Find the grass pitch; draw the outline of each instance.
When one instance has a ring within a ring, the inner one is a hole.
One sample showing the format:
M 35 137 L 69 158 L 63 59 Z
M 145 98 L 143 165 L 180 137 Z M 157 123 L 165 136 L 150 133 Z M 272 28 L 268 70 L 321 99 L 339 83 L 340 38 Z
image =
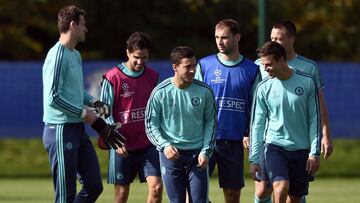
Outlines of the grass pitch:
M 38 179 L 20 178 L 0 179 L 0 203 L 16 203 L 20 202 L 25 203 L 44 203 L 53 202 L 53 198 L 54 194 L 51 179 L 43 178 Z M 319 178 L 310 184 L 310 193 L 307 199 L 307 202 L 312 203 L 341 203 L 345 202 L 350 203 L 356 203 L 360 202 L 360 178 Z M 137 203 L 146 202 L 147 192 L 147 188 L 146 184 L 141 184 L 136 180 L 131 186 L 129 201 L 129 203 Z M 224 202 L 222 191 L 218 187 L 217 179 L 212 178 L 210 184 L 210 198 L 213 203 L 220 203 Z M 252 179 L 246 179 L 246 186 L 242 191 L 241 202 L 248 203 L 253 203 L 254 187 Z M 113 186 L 104 182 L 104 190 L 97 202 L 102 203 L 108 203 L 113 201 Z M 168 202 L 164 191 L 163 198 L 164 203 Z

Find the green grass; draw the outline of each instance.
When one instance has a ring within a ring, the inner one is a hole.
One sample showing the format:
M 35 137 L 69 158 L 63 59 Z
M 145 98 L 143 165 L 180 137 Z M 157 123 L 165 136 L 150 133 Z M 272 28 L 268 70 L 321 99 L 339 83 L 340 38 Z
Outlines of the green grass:
M 1 193 L 0 198 L 0 202 L 9 203 L 21 202 L 24 203 L 42 203 L 53 202 L 53 194 L 52 181 L 48 178 L 29 179 L 27 178 L 20 178 L 16 179 L 0 179 L 0 189 Z M 360 202 L 360 178 L 319 178 L 310 184 L 310 193 L 307 199 L 308 202 L 313 203 L 356 203 Z M 141 184 L 136 180 L 131 186 L 131 191 L 128 203 L 137 203 L 146 201 L 147 193 L 147 189 L 146 184 Z M 224 202 L 222 191 L 218 187 L 217 180 L 212 177 L 210 185 L 210 198 L 213 203 L 219 203 Z M 241 202 L 249 203 L 253 202 L 254 188 L 253 180 L 246 179 L 246 186 L 242 191 Z M 104 182 L 104 190 L 97 202 L 102 203 L 113 202 L 113 186 Z M 163 201 L 164 203 L 168 202 L 164 192 Z
M 50 172 L 50 167 L 47 155 L 40 138 L 35 139 L 0 139 L 0 202 L 8 203 L 15 202 L 35 203 L 48 202 L 53 202 L 53 189 Z M 320 169 L 316 176 L 316 180 L 310 184 L 310 195 L 307 202 L 314 203 L 341 203 L 345 202 L 350 203 L 360 202 L 360 162 L 358 156 L 360 153 L 360 139 L 340 139 L 334 141 L 335 148 L 334 153 L 327 162 L 322 159 Z M 145 184 L 140 185 L 137 181 L 132 184 L 129 203 L 145 202 L 147 195 L 147 188 Z M 210 197 L 213 203 L 220 203 L 224 202 L 222 191 L 218 187 L 217 181 L 213 178 L 210 185 Z M 253 201 L 254 190 L 253 181 L 246 179 L 246 186 L 242 191 L 241 202 L 249 203 Z M 104 183 L 104 191 L 98 202 L 113 202 L 113 186 L 108 184 Z M 106 177 L 108 153 L 97 149 L 103 177 Z M 247 161 L 245 161 L 245 176 L 249 178 L 249 167 Z M 163 202 L 168 202 L 164 193 Z
M 50 171 L 50 167 L 47 155 L 40 138 L 33 139 L 0 139 L 0 164 L 1 168 L 0 173 L 0 178 L 39 177 L 43 177 L 47 178 L 51 176 Z M 317 177 L 360 177 L 360 162 L 358 156 L 360 153 L 360 139 L 336 139 L 334 142 L 335 149 L 333 154 L 328 161 L 321 160 L 321 164 L 319 172 L 317 173 Z M 97 151 L 101 167 L 102 174 L 105 178 L 107 171 L 108 155 L 106 151 L 102 151 L 97 148 Z M 248 162 L 245 160 L 245 176 L 249 177 L 249 169 Z M 244 158 L 247 160 L 247 153 Z

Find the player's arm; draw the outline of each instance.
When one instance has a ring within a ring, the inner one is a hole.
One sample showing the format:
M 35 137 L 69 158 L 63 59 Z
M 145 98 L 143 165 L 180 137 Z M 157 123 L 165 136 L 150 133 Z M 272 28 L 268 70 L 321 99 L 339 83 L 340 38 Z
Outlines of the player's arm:
M 58 54 L 56 58 L 55 57 L 54 70 L 49 77 L 52 79 L 48 81 L 52 84 L 48 84 L 52 87 L 50 94 L 51 94 L 49 98 L 50 99 L 49 104 L 55 108 L 66 113 L 74 116 L 83 118 L 85 117 L 86 111 L 83 106 L 81 106 L 77 105 L 70 101 L 69 101 L 63 96 L 64 92 L 63 93 L 64 77 L 65 73 L 67 72 L 69 68 L 66 60 L 63 56 L 63 54 Z
M 211 156 L 215 146 L 215 140 L 216 120 L 216 112 L 215 99 L 212 90 L 209 89 L 206 99 L 206 103 L 204 111 L 204 131 L 203 129 L 204 136 L 204 140 L 203 147 L 199 155 L 200 156 L 204 156 L 208 160 L 210 156 Z
M 324 157 L 324 159 L 328 159 L 331 154 L 332 154 L 333 150 L 333 145 L 332 140 L 330 134 L 330 129 L 328 115 L 327 107 L 324 96 L 323 91 L 323 89 L 322 89 L 318 91 L 319 96 L 320 106 L 321 122 L 322 134 L 323 136 L 321 142 L 321 153 L 323 153 Z
M 150 141 L 153 145 L 157 147 L 157 150 L 161 152 L 165 150 L 163 149 L 171 144 L 167 141 L 167 140 L 163 138 L 160 125 L 161 125 L 161 117 L 160 119 L 162 109 L 162 105 L 160 96 L 159 92 L 154 89 L 148 101 L 145 113 L 145 128 L 147 136 Z
M 317 83 L 318 93 L 320 104 L 321 124 L 322 135 L 323 135 L 321 142 L 321 153 L 323 153 L 325 159 L 329 158 L 333 151 L 333 145 L 332 140 L 330 134 L 330 127 L 329 123 L 327 106 L 325 101 L 324 94 L 323 89 L 324 91 L 324 84 L 322 79 L 320 73 L 319 69 L 315 63 L 315 65 L 313 74 L 316 82 Z
M 100 102 L 107 104 L 108 104 L 108 109 L 109 113 L 107 118 L 105 120 L 106 123 L 109 124 L 113 125 L 117 125 L 119 124 L 115 124 L 112 111 L 114 102 L 114 91 L 113 87 L 110 82 L 106 79 L 104 79 L 101 84 L 102 84 L 101 89 L 100 98 Z M 119 155 L 126 157 L 128 156 L 128 153 L 124 143 L 123 142 L 123 146 L 117 148 L 116 151 Z M 105 144 L 103 140 L 99 137 L 98 142 L 98 146 L 102 149 L 109 149 L 110 147 Z
M 202 73 L 202 70 L 200 62 L 199 61 L 196 67 L 196 70 L 194 78 L 198 80 L 203 82 L 204 80 Z
M 115 123 L 114 121 L 112 109 L 113 109 L 114 101 L 114 91 L 113 87 L 110 82 L 106 79 L 104 79 L 102 83 L 100 97 L 100 101 L 107 104 L 109 109 L 109 116 L 105 119 L 106 123 L 111 124 Z
M 321 143 L 320 139 L 321 135 L 320 130 L 320 111 L 318 94 L 317 90 L 315 86 L 314 85 L 308 97 L 308 110 L 309 126 L 310 146 L 310 150 L 309 157 L 307 163 L 307 170 L 309 174 L 313 174 L 317 171 L 319 167 L 319 163 L 320 149 Z
M 253 105 L 252 104 L 255 99 L 254 96 L 255 98 L 254 94 L 257 86 L 261 80 L 262 77 L 260 71 L 258 71 L 258 72 L 252 86 L 251 92 L 252 98 L 249 102 L 249 105 Z M 244 135 L 243 140 L 243 145 L 244 149 L 249 149 L 250 144 L 249 133 L 250 123 L 249 121 L 248 128 L 246 131 L 247 133 Z M 251 115 L 249 115 L 250 119 L 248 120 L 251 120 Z
M 258 87 L 255 93 L 256 97 L 255 98 L 252 105 L 251 115 L 250 130 L 250 141 L 249 160 L 251 164 L 250 171 L 251 175 L 255 181 L 256 179 L 257 181 L 256 172 L 259 172 L 260 168 L 259 166 L 260 162 L 260 152 L 263 146 L 264 133 L 266 124 L 266 119 L 268 116 L 267 106 L 265 102 L 265 99 L 263 95 L 259 89 Z

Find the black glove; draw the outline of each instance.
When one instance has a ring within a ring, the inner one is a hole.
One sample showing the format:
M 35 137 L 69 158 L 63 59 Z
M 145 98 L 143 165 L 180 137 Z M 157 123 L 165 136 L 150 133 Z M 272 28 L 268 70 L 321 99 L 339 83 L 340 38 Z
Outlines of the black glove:
M 99 135 L 99 139 L 98 143 L 103 143 L 104 145 L 102 146 L 99 144 L 99 147 L 103 149 L 110 149 L 110 147 L 116 150 L 117 149 L 123 146 L 126 139 L 116 130 L 120 127 L 118 123 L 112 124 L 111 125 L 106 123 L 105 122 L 102 118 L 98 118 L 91 126 Z
M 93 106 L 96 110 L 100 115 L 100 116 L 104 115 L 105 117 L 106 118 L 110 116 L 110 114 L 108 104 L 105 103 L 100 101 L 96 101 L 96 102 L 92 104 L 92 108 Z

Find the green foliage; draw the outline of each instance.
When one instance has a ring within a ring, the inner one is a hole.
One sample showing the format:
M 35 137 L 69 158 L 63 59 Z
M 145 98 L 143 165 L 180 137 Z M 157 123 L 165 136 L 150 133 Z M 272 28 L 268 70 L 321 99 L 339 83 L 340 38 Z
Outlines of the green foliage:
M 24 60 L 43 59 L 48 50 L 58 40 L 57 21 L 57 13 L 60 8 L 66 5 L 73 4 L 85 9 L 88 30 L 87 41 L 78 47 L 85 59 L 112 59 L 125 58 L 125 41 L 131 33 L 137 31 L 147 32 L 152 36 L 154 47 L 151 58 L 156 59 L 167 59 L 170 51 L 174 46 L 187 45 L 196 50 L 197 56 L 201 57 L 217 51 L 214 40 L 214 27 L 217 21 L 227 18 L 232 18 L 239 22 L 242 33 L 242 38 L 240 42 L 240 52 L 252 59 L 256 59 L 257 37 L 258 27 L 257 0 L 191 0 L 169 1 L 158 0 L 146 1 L 141 0 L 121 1 L 104 0 L 100 1 L 72 0 L 57 1 L 43 0 L 30 0 L 24 1 L 0 0 L 0 59 Z M 349 60 L 360 61 L 360 38 L 355 36 L 360 36 L 360 21 L 353 20 L 359 18 L 360 4 L 354 0 L 320 0 L 316 1 L 302 0 L 280 1 L 272 0 L 266 1 L 267 40 L 273 23 L 284 18 L 294 20 L 299 30 L 295 44 L 298 52 L 314 60 L 339 61 Z
M 0 162 L 1 168 L 0 173 L 0 177 L 9 177 L 13 178 L 22 177 L 51 177 L 50 166 L 47 154 L 43 146 L 41 139 L 0 139 Z M 322 157 L 321 164 L 319 172 L 317 173 L 317 177 L 360 177 L 360 163 L 357 156 L 360 154 L 360 140 L 356 139 L 349 139 L 343 140 L 337 139 L 334 141 L 335 149 L 334 154 L 329 158 L 331 159 L 324 161 Z M 102 176 L 106 177 L 107 171 L 108 155 L 107 151 L 100 150 L 96 147 L 101 167 Z M 249 177 L 249 165 L 245 160 L 245 176 Z M 247 153 L 244 158 L 247 159 Z M 215 171 L 214 176 L 217 175 Z M 93 140 L 93 141 L 95 145 L 95 140 Z

